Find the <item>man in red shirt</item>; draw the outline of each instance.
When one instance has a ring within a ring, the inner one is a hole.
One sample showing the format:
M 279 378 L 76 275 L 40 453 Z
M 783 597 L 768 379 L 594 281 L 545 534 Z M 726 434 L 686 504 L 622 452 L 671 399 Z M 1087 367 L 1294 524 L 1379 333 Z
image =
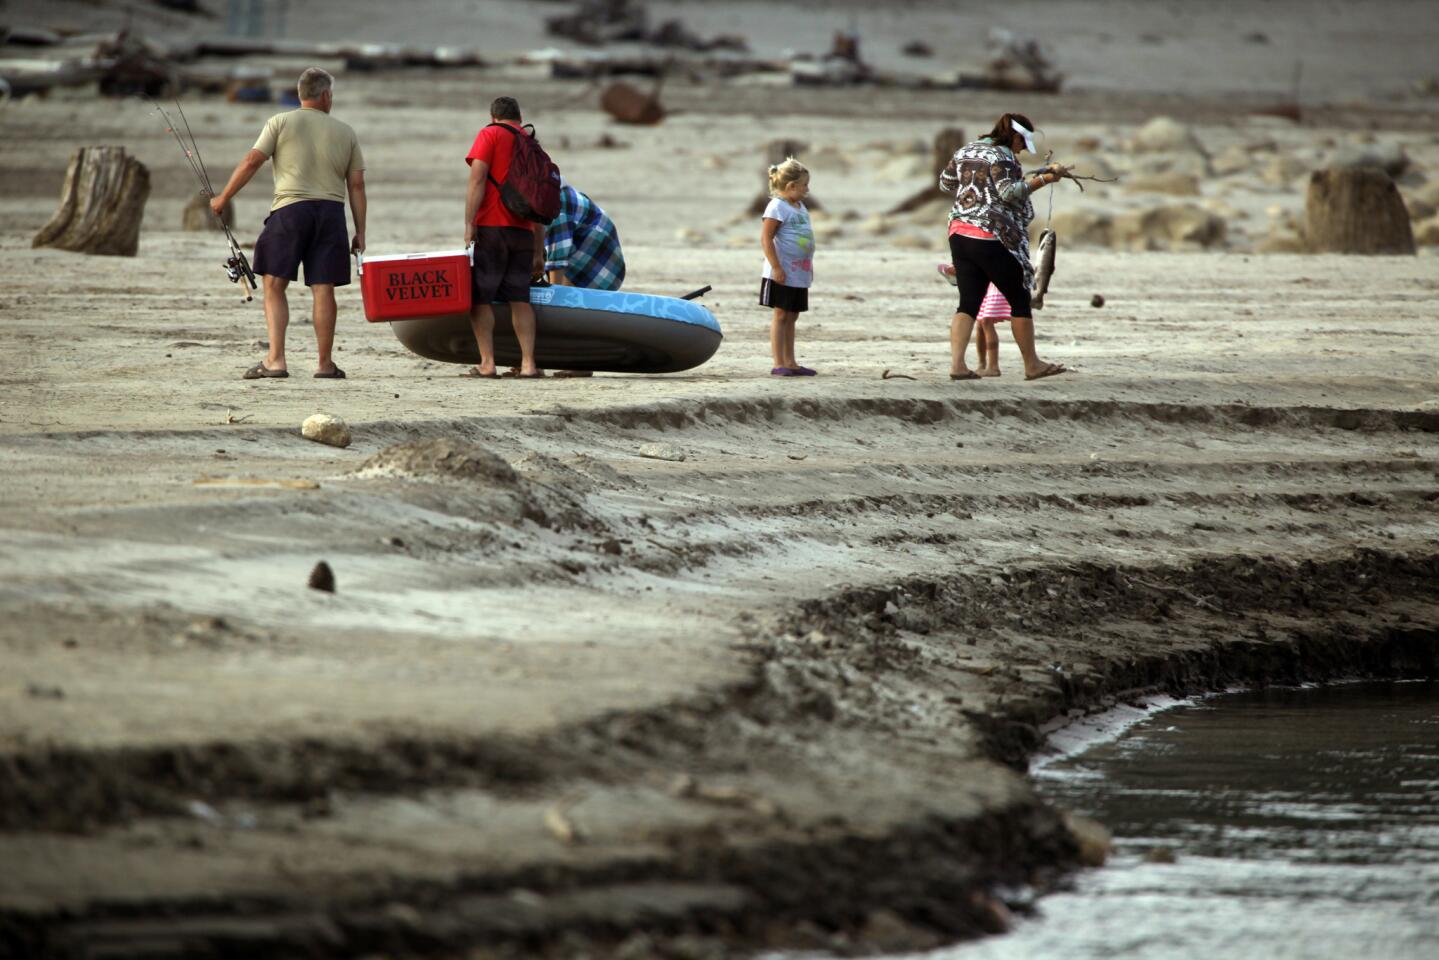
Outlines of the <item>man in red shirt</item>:
M 530 135 L 520 127 L 522 120 L 518 102 L 510 96 L 495 98 L 490 109 L 492 123 L 504 126 L 487 126 L 479 132 L 466 158 L 470 166 L 466 203 L 466 244 L 475 243 L 470 320 L 482 361 L 467 375 L 486 378 L 498 376 L 493 347 L 494 313 L 491 302 L 509 302 L 513 328 L 521 350 L 520 378 L 544 377 L 534 361 L 535 315 L 529 300 L 530 279 L 541 271 L 543 259 L 543 226 L 516 216 L 501 201 L 499 187 L 507 177 L 514 137 Z

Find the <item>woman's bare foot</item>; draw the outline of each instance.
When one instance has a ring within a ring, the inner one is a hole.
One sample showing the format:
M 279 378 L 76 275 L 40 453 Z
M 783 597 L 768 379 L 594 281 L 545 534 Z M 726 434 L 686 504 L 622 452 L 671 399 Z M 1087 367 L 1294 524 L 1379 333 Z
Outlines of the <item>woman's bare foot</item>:
M 996 367 L 984 367 L 977 369 L 979 376 L 987 378 L 996 378 L 1001 376 L 1001 371 Z

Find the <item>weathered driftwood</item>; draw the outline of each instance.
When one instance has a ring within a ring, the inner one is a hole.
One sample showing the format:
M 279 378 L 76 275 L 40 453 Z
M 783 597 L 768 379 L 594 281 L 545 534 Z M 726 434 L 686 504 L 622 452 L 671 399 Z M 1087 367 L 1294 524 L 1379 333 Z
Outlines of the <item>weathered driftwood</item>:
M 640 125 L 656 125 L 664 119 L 665 111 L 659 99 L 658 89 L 648 94 L 627 83 L 617 81 L 606 86 L 601 95 L 601 106 L 612 118 L 621 123 Z
M 764 168 L 761 172 L 762 188 L 747 210 L 752 215 L 760 215 L 771 200 L 768 167 L 782 163 L 791 156 L 802 161 L 802 154 L 808 149 L 808 144 L 798 140 L 783 139 L 772 141 L 767 144 Z M 819 201 L 811 194 L 804 201 L 809 210 L 819 210 L 823 208 Z
M 933 144 L 931 177 L 928 184 L 889 211 L 890 215 L 914 211 L 932 203 L 943 202 L 947 204 L 953 199 L 938 188 L 939 177 L 955 153 L 967 143 L 962 128 L 943 128 L 936 134 Z
M 1309 251 L 1357 254 L 1414 254 L 1416 250 L 1410 219 L 1402 197 L 1388 174 L 1374 166 L 1317 170 L 1311 176 L 1306 199 L 1305 238 Z
M 209 207 L 209 198 L 196 194 L 186 205 L 182 213 L 181 228 L 186 231 L 220 231 L 220 225 Z M 226 203 L 224 210 L 224 222 L 233 229 L 235 225 L 233 201 Z
M 72 155 L 67 171 L 59 208 L 54 217 L 35 235 L 33 247 L 51 247 L 92 254 L 134 256 L 138 247 L 138 239 L 145 204 L 150 192 L 150 176 L 146 167 L 119 146 L 78 147 Z

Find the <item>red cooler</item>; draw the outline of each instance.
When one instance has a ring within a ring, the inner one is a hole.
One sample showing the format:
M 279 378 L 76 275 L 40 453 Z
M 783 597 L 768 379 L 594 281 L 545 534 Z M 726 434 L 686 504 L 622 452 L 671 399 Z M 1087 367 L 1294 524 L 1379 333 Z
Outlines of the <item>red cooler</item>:
M 421 317 L 467 314 L 471 304 L 471 253 L 467 250 L 357 257 L 356 267 L 360 278 L 366 318 L 371 322 L 383 322 Z

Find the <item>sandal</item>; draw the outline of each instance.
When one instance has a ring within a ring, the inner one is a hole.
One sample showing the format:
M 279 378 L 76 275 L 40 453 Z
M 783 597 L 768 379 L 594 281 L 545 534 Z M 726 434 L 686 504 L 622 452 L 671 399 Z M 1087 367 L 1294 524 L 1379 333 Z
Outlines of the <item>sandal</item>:
M 949 376 L 951 380 L 957 381 L 980 380 L 981 376 L 972 370 L 967 370 L 960 374 L 950 373 Z
M 289 377 L 288 370 L 273 370 L 265 367 L 262 360 L 244 372 L 242 379 L 252 380 L 255 379 L 272 378 L 279 379 Z
M 316 372 L 313 376 L 317 379 L 346 379 L 346 373 L 336 365 L 331 372 Z
M 1030 375 L 1026 374 L 1025 380 L 1035 380 L 1064 373 L 1069 372 L 1064 365 L 1055 363 L 1048 363 L 1040 372 L 1034 375 Z
M 466 378 L 478 378 L 491 379 L 500 378 L 498 372 L 493 371 L 489 373 L 481 373 L 477 367 L 473 366 L 458 374 L 459 377 Z

